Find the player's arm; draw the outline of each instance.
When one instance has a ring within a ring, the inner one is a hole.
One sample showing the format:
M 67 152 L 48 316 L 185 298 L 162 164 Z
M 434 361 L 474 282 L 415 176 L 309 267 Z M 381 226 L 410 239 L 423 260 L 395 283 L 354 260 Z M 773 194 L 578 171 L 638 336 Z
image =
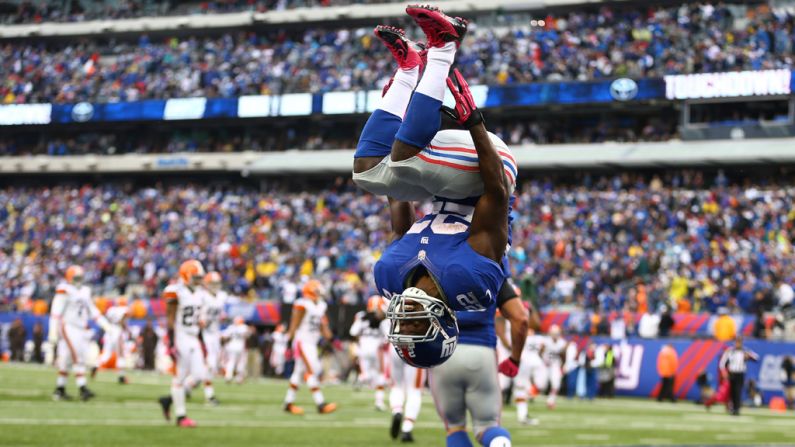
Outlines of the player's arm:
M 484 186 L 484 193 L 476 204 L 472 220 L 468 242 L 474 251 L 497 262 L 501 261 L 508 242 L 508 223 L 509 187 L 502 160 L 493 145 L 483 122 L 482 116 L 476 106 L 468 85 L 457 69 L 453 73 L 457 83 L 448 78 L 447 84 L 456 102 L 455 110 L 444 108 L 443 110 L 460 124 L 470 131 L 478 157 L 479 169 Z
M 49 321 L 48 336 L 48 340 L 51 344 L 57 342 L 60 336 L 60 328 L 63 314 L 66 304 L 66 296 L 63 290 L 58 289 L 52 301 Z
M 306 309 L 302 306 L 297 304 L 293 306 L 290 324 L 287 333 L 287 339 L 289 343 L 292 343 L 296 332 L 302 321 L 305 315 Z
M 396 240 L 402 237 L 411 227 L 414 223 L 416 217 L 413 204 L 409 202 L 399 201 L 388 197 L 392 230 L 390 241 Z
M 111 324 L 105 316 L 103 316 L 93 301 L 89 299 L 88 302 L 88 308 L 90 317 L 104 330 L 102 331 L 108 332 L 112 328 Z
M 164 292 L 164 298 L 166 301 L 166 325 L 169 342 L 169 347 L 173 349 L 175 342 L 175 325 L 178 306 L 178 296 L 175 290 L 168 288 Z
M 359 317 L 361 315 L 357 313 L 354 318 L 354 320 L 350 328 L 349 333 L 350 336 L 356 338 L 359 336 L 362 330 L 363 323 L 363 319 Z
M 511 344 L 507 337 L 505 333 L 505 326 L 506 328 L 505 319 L 500 315 L 495 316 L 495 330 L 497 334 L 499 342 L 501 343 L 503 347 L 509 350 L 511 349 Z
M 333 341 L 334 337 L 333 333 L 330 328 L 329 322 L 327 316 L 324 315 L 321 320 L 320 328 L 322 336 L 329 341 Z
M 528 313 L 522 304 L 521 300 L 517 298 L 513 298 L 503 303 L 500 307 L 500 312 L 511 324 L 511 359 L 518 365 L 522 355 L 525 342 L 530 324 L 529 321 Z

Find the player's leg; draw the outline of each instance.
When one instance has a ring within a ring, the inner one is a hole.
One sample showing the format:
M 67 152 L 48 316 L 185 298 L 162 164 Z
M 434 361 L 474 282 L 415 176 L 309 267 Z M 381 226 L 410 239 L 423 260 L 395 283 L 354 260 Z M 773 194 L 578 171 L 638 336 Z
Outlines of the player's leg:
M 297 342 L 293 348 L 295 352 L 295 364 L 291 375 L 288 381 L 288 387 L 284 402 L 284 410 L 289 413 L 296 415 L 304 415 L 304 410 L 294 404 L 297 392 L 304 375 L 306 372 L 306 366 L 298 354 Z
M 172 379 L 170 397 L 159 399 L 167 420 L 170 418 L 170 409 L 173 403 L 173 407 L 177 425 L 181 427 L 192 427 L 196 424 L 187 417 L 186 400 L 186 388 L 189 378 L 192 375 L 191 366 L 195 363 L 194 356 L 201 356 L 200 348 L 197 341 L 189 337 L 177 335 L 175 341 L 176 353 L 176 370 L 175 375 Z
M 80 393 L 81 400 L 88 400 L 96 396 L 87 386 L 87 375 L 86 361 L 88 350 L 90 346 L 88 337 L 86 331 L 82 329 L 76 329 L 69 326 L 64 327 L 64 335 L 70 340 L 70 344 L 73 346 L 75 355 L 72 370 L 75 376 L 75 381 Z
M 531 389 L 534 397 L 541 393 L 545 393 L 549 386 L 549 366 L 544 363 L 543 361 L 539 361 L 535 368 L 533 368 L 532 381 L 532 385 Z
M 227 356 L 225 368 L 225 379 L 227 383 L 231 382 L 234 376 L 235 372 L 235 368 L 237 361 L 235 352 L 227 352 Z
M 53 394 L 53 400 L 71 400 L 71 396 L 66 393 L 66 387 L 69 371 L 76 357 L 73 348 L 66 337 L 63 337 L 63 333 L 58 341 L 55 364 L 57 368 L 56 388 Z
M 471 372 L 467 366 L 470 345 L 460 345 L 448 360 L 431 371 L 429 377 L 429 384 L 437 412 L 444 423 L 447 434 L 446 443 L 447 447 L 464 447 L 472 445 L 466 430 L 466 386 L 470 379 Z
M 407 200 L 411 198 L 418 200 L 429 196 L 424 190 L 410 185 L 399 185 L 397 179 L 391 172 L 387 165 L 388 157 L 391 152 L 395 137 L 405 114 L 413 91 L 418 81 L 423 62 L 423 48 L 405 37 L 402 30 L 385 26 L 380 26 L 375 29 L 375 35 L 389 48 L 396 60 L 399 67 L 389 84 L 385 87 L 383 95 L 377 107 L 363 128 L 354 157 L 354 168 L 353 179 L 360 187 L 373 194 L 390 196 L 401 195 L 401 199 Z
M 555 407 L 556 403 L 556 399 L 561 386 L 562 378 L 562 370 L 560 364 L 558 364 L 553 362 L 550 366 L 548 375 L 549 379 L 549 395 L 547 401 L 547 406 L 551 409 Z
M 307 372 L 307 385 L 310 389 L 313 400 L 317 407 L 319 413 L 324 414 L 330 413 L 335 411 L 337 407 L 335 403 L 327 403 L 320 388 L 319 376 L 321 369 L 321 364 L 317 350 L 317 346 L 313 343 L 304 343 L 298 342 L 298 355 L 301 362 L 303 362 Z
M 246 376 L 248 357 L 247 353 L 244 351 L 239 353 L 236 365 L 236 370 L 237 372 L 236 379 L 239 384 L 242 384 Z
M 538 421 L 534 418 L 528 417 L 528 401 L 530 397 L 531 387 L 531 379 L 535 363 L 535 356 L 526 352 L 521 359 L 518 373 L 514 380 L 514 399 L 516 407 L 516 413 L 518 422 L 522 424 L 535 425 Z
M 376 368 L 374 372 L 375 376 L 375 406 L 378 411 L 386 411 L 385 398 L 385 387 L 387 382 L 386 379 L 384 364 L 383 352 L 380 349 L 376 354 Z
M 212 376 L 209 371 L 207 364 L 205 352 L 201 346 L 198 346 L 197 352 L 192 356 L 191 370 L 191 374 L 197 381 L 197 383 L 202 383 L 206 403 L 215 406 L 220 402 L 216 399 L 212 382 Z
M 421 409 L 422 399 L 422 388 L 424 387 L 425 375 L 425 370 L 405 365 L 403 367 L 409 371 L 403 373 L 408 377 L 407 384 L 405 412 L 401 426 L 401 441 L 413 441 L 413 431 L 414 425 Z
M 466 372 L 468 385 L 466 389 L 465 400 L 473 422 L 473 429 L 476 437 L 484 447 L 511 447 L 511 438 L 509 432 L 504 428 L 500 426 L 501 404 L 501 393 L 499 385 L 495 350 L 481 346 L 467 346 L 466 356 L 468 368 L 463 368 Z M 473 369 L 473 365 L 478 365 L 479 369 Z
M 127 357 L 126 353 L 127 349 L 127 343 L 128 339 L 125 331 L 120 331 L 117 338 L 116 349 L 116 368 L 118 372 L 118 380 L 120 384 L 127 384 L 128 382 L 126 375 L 127 366 Z
M 406 10 L 426 35 L 428 44 L 427 62 L 423 74 L 411 99 L 403 121 L 396 135 L 391 154 L 391 161 L 402 161 L 415 156 L 428 145 L 439 130 L 441 123 L 440 110 L 445 95 L 447 78 L 457 49 L 467 30 L 467 22 L 462 19 L 448 17 L 436 8 L 424 6 L 410 6 Z
M 399 436 L 402 421 L 407 389 L 406 378 L 404 364 L 394 350 L 390 348 L 388 353 L 389 357 L 389 378 L 391 385 L 389 396 L 389 404 L 392 414 L 392 421 L 390 429 L 390 435 L 394 440 Z

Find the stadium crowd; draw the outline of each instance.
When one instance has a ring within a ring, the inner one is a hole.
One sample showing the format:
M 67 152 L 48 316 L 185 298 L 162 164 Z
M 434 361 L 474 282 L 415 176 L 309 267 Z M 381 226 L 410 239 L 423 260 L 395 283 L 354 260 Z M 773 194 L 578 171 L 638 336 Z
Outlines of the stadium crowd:
M 0 137 L 0 156 L 48 155 L 52 156 L 89 154 L 108 155 L 129 153 L 232 152 L 249 151 L 262 152 L 294 149 L 303 150 L 354 149 L 364 118 L 359 123 L 327 121 L 320 126 L 311 122 L 287 125 L 258 123 L 257 127 L 233 126 L 213 127 L 207 126 L 160 130 L 146 128 L 146 132 L 135 132 L 127 128 L 117 131 L 71 131 L 63 133 L 24 132 Z M 493 131 L 509 145 L 537 144 L 666 141 L 675 136 L 675 120 L 663 117 L 648 117 L 639 116 L 620 118 L 578 117 L 550 117 L 529 118 L 488 116 L 489 122 L 494 124 Z
M 389 226 L 384 202 L 358 193 L 349 183 L 339 178 L 332 186 L 317 192 L 260 191 L 240 186 L 161 185 L 139 188 L 106 184 L 100 186 L 8 187 L 0 190 L 0 279 L 1 299 L 6 305 L 30 298 L 49 298 L 66 265 L 77 263 L 86 267 L 88 281 L 100 295 L 119 293 L 134 297 L 155 298 L 175 273 L 180 260 L 194 256 L 225 275 L 224 280 L 234 294 L 252 299 L 293 297 L 302 275 L 315 275 L 329 286 L 335 303 L 359 303 L 372 292 L 371 268 L 386 243 Z M 629 310 L 640 312 L 665 304 L 677 310 L 717 312 L 719 308 L 750 312 L 792 307 L 795 219 L 793 182 L 731 182 L 721 172 L 712 180 L 697 172 L 680 171 L 661 175 L 626 174 L 602 177 L 586 176 L 570 186 L 547 178 L 527 179 L 518 191 L 510 256 L 514 275 L 526 296 L 542 307 L 567 307 L 600 311 Z
M 319 93 L 338 90 L 378 89 L 391 77 L 394 66 L 368 28 L 340 29 L 313 28 L 306 30 L 279 30 L 206 37 L 169 38 L 157 41 L 141 35 L 136 42 L 88 40 L 65 42 L 17 42 L 0 45 L 0 103 L 70 102 L 85 101 L 106 102 L 196 96 L 214 97 L 301 92 Z M 791 68 L 795 35 L 792 15 L 786 9 L 774 10 L 767 6 L 733 6 L 715 2 L 651 8 L 641 11 L 634 7 L 603 7 L 594 12 L 574 11 L 533 21 L 526 14 L 505 14 L 476 20 L 481 26 L 473 25 L 457 57 L 457 65 L 472 84 L 502 84 L 571 80 L 583 81 L 624 76 L 636 78 L 681 73 Z
M 20 1 L 15 8 L 0 13 L 0 23 L 13 24 L 24 24 L 50 22 L 77 22 L 89 20 L 106 20 L 125 19 L 150 16 L 196 14 L 209 14 L 252 11 L 258 12 L 277 11 L 305 7 L 322 7 L 370 3 L 388 3 L 396 0 L 243 0 L 185 1 L 174 0 L 164 1 L 142 0 L 72 0 L 67 2 L 38 0 L 39 1 Z

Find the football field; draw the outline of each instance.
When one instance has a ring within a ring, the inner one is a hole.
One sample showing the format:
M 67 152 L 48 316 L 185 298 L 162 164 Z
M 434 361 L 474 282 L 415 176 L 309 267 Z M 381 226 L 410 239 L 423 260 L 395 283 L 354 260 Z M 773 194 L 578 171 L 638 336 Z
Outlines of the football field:
M 163 420 L 156 398 L 168 391 L 169 377 L 141 372 L 132 374 L 130 386 L 117 385 L 114 374 L 101 372 L 89 385 L 99 396 L 91 402 L 52 402 L 55 371 L 48 367 L 1 363 L 0 368 L 0 446 L 172 446 L 185 445 L 208 446 L 384 446 L 397 444 L 388 437 L 389 414 L 373 410 L 372 391 L 355 391 L 347 385 L 325 387 L 327 400 L 336 402 L 341 406 L 337 413 L 322 416 L 315 413 L 308 391 L 302 387 L 298 401 L 308 412 L 302 417 L 288 415 L 280 408 L 287 382 L 272 380 L 255 380 L 240 386 L 217 382 L 216 393 L 222 404 L 218 407 L 205 407 L 201 389 L 195 390 L 188 406 L 189 415 L 200 425 L 195 430 L 179 429 Z M 795 445 L 795 413 L 776 414 L 766 409 L 748 409 L 739 417 L 728 416 L 719 407 L 710 413 L 692 403 L 662 404 L 643 400 L 623 399 L 582 402 L 563 399 L 556 410 L 548 411 L 540 401 L 531 405 L 531 413 L 540 419 L 540 425 L 533 427 L 518 426 L 512 406 L 504 410 L 505 425 L 512 433 L 515 446 L 656 445 L 699 445 L 762 444 Z M 444 446 L 444 431 L 427 392 L 415 433 L 416 446 Z M 67 391 L 74 396 L 77 392 L 71 378 Z

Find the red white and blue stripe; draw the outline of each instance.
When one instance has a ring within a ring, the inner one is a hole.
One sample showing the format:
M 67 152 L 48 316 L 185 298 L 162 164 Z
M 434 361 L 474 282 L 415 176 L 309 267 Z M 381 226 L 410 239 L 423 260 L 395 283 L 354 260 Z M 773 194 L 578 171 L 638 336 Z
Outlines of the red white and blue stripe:
M 454 145 L 439 145 L 431 144 L 421 151 L 418 155 L 419 158 L 428 163 L 444 166 L 463 171 L 472 172 L 479 172 L 479 166 L 477 152 L 474 148 L 465 146 L 464 144 L 458 143 Z M 515 185 L 517 176 L 517 166 L 514 158 L 509 151 L 498 149 L 498 152 L 502 160 L 506 174 L 511 184 Z

